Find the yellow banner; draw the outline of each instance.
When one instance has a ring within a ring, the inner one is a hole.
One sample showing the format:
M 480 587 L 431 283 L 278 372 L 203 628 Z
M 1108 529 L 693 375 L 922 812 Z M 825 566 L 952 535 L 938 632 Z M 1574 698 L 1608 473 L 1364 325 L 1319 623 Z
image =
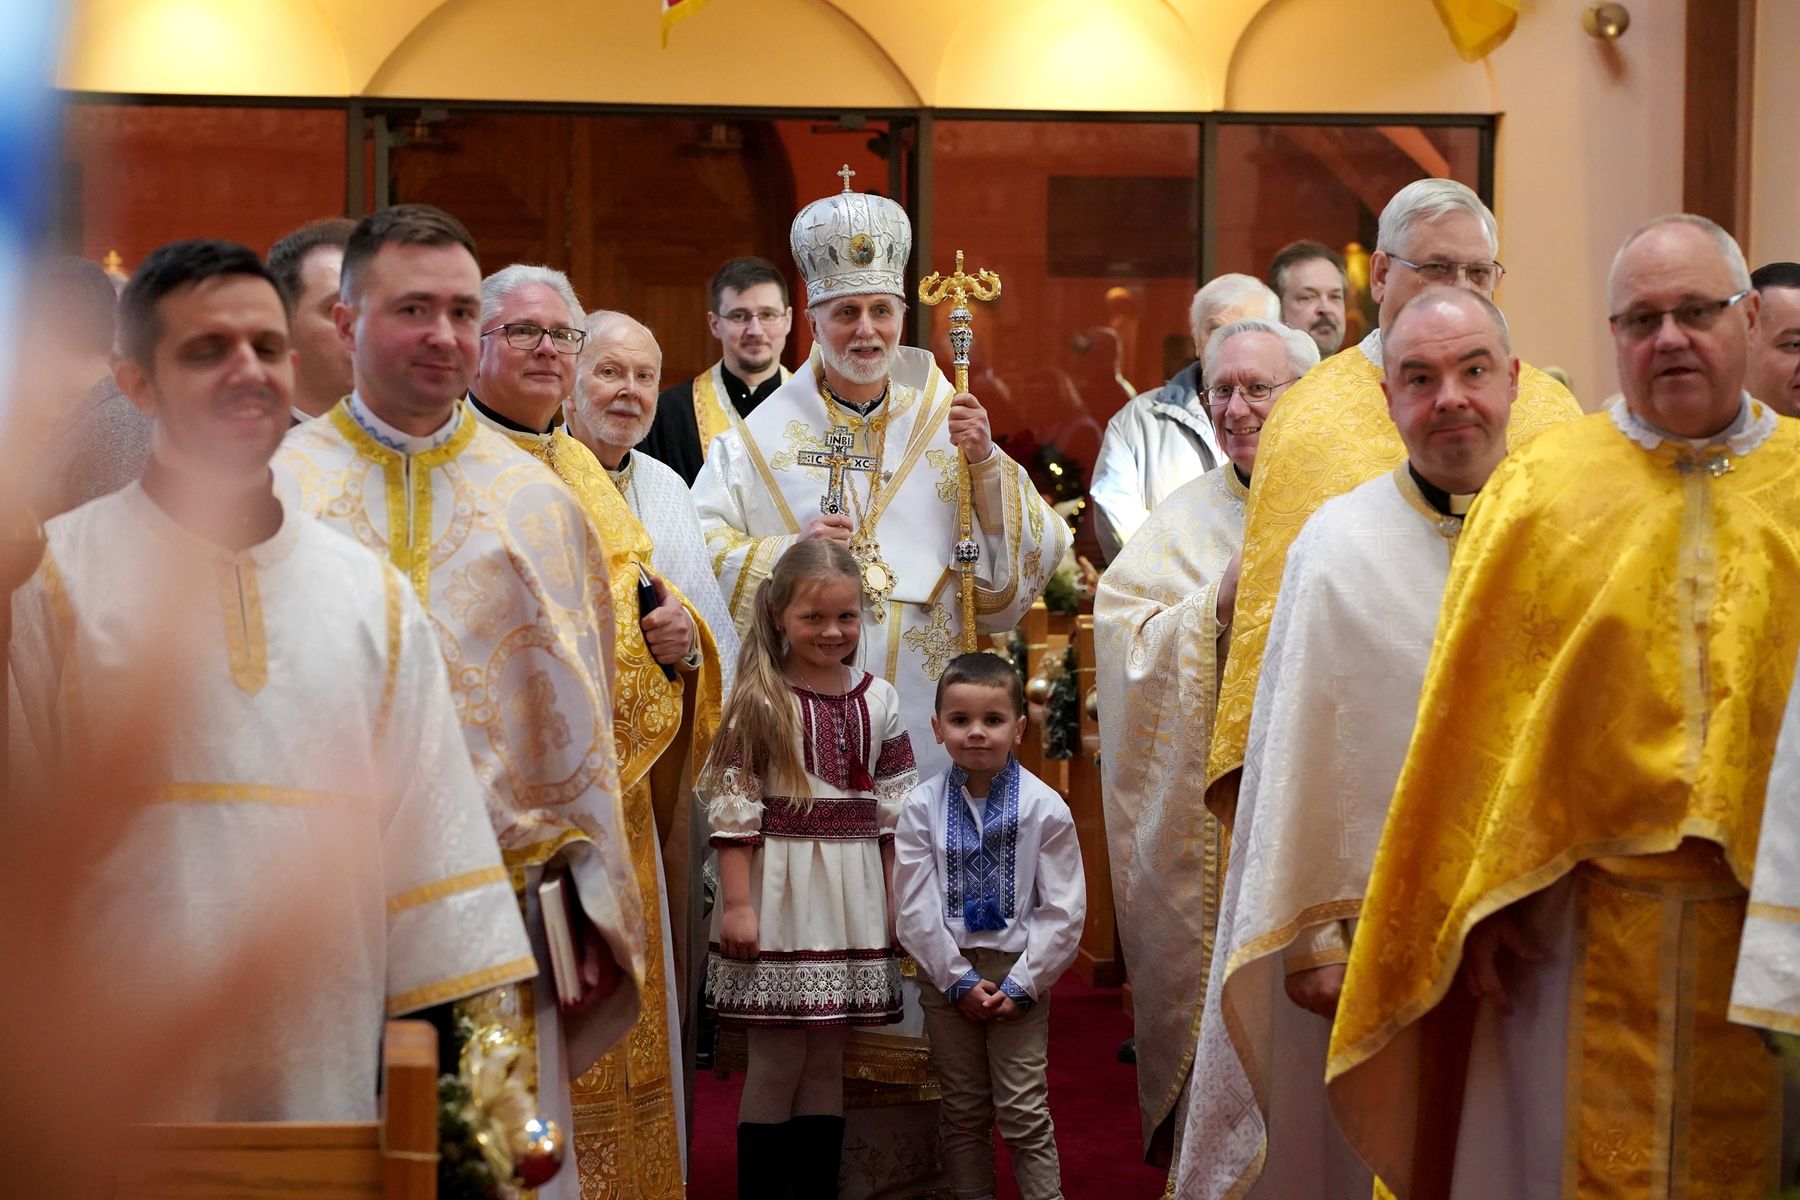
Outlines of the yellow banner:
M 1513 31 L 1518 18 L 1519 0 L 1433 0 L 1457 51 L 1464 60 L 1473 63 L 1484 58 L 1506 40 Z
M 670 29 L 705 4 L 707 0 L 661 0 L 661 33 L 662 45 L 666 50 Z

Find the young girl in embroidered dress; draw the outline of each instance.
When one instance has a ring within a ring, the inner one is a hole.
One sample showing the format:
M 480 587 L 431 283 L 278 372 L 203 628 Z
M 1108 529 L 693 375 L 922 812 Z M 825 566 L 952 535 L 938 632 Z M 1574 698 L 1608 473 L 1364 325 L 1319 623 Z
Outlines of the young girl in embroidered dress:
M 720 1021 L 747 1025 L 749 1058 L 737 1129 L 740 1196 L 836 1197 L 843 1138 L 842 1061 L 851 1026 L 880 1026 L 900 1019 L 902 998 L 893 931 L 892 839 L 902 803 L 917 780 L 913 754 L 890 683 L 845 665 L 857 649 L 861 626 L 861 581 L 856 562 L 841 543 L 816 539 L 792 545 L 757 591 L 753 624 L 741 647 L 736 682 L 704 772 L 712 844 L 718 849 L 721 899 L 712 917 L 706 984 L 710 1007 Z

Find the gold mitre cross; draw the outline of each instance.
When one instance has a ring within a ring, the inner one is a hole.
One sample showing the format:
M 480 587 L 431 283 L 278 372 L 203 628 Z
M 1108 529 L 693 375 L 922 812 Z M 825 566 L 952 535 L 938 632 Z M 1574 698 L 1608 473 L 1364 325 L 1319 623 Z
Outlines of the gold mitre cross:
M 829 473 L 828 486 L 820 501 L 820 511 L 827 516 L 844 514 L 844 473 L 846 469 L 874 472 L 879 469 L 879 461 L 874 457 L 850 454 L 854 441 L 851 429 L 838 424 L 825 437 L 826 451 L 802 451 L 795 456 L 799 465 L 828 468 Z

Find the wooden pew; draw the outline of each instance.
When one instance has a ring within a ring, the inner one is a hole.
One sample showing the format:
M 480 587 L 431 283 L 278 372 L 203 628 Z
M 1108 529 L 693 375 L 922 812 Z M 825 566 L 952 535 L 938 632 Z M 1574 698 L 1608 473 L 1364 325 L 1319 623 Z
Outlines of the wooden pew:
M 362 1124 L 261 1123 L 140 1126 L 130 1131 L 120 1152 L 114 1200 L 422 1200 L 435 1200 L 438 1162 L 437 1095 L 437 1033 L 427 1021 L 389 1021 L 384 1034 L 385 1121 Z
M 1080 745 L 1074 758 L 1067 763 L 1067 784 L 1064 794 L 1074 818 L 1083 861 L 1087 903 L 1086 917 L 1074 969 L 1083 980 L 1093 986 L 1117 986 L 1124 982 L 1124 966 L 1119 950 L 1112 896 L 1112 883 L 1104 820 L 1099 762 L 1099 730 L 1092 701 L 1095 683 L 1095 653 L 1092 615 L 1076 617 L 1074 634 L 1078 653 L 1077 691 L 1080 715 Z

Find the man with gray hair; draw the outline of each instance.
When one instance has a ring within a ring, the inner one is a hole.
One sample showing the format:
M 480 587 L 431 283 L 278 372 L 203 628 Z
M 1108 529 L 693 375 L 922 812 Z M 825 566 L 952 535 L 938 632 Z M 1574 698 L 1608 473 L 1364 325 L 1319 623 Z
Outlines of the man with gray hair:
M 1497 226 L 1492 213 L 1469 188 L 1451 179 L 1420 179 L 1398 191 L 1382 211 L 1370 272 L 1370 292 L 1379 307 L 1379 326 L 1359 344 L 1330 357 L 1291 391 L 1274 421 L 1264 430 L 1261 463 L 1248 505 L 1239 598 L 1232 650 L 1221 685 L 1218 716 L 1206 778 L 1209 808 L 1229 822 L 1246 745 L 1263 652 L 1288 550 L 1307 518 L 1327 500 L 1393 470 L 1406 460 L 1406 447 L 1386 411 L 1381 331 L 1413 296 L 1436 284 L 1456 285 L 1490 298 L 1504 272 L 1497 258 Z M 1567 389 L 1531 366 L 1521 365 L 1517 401 L 1507 433 L 1515 448 L 1552 424 L 1581 415 Z
M 1327 1041 L 1356 921 L 1393 787 L 1406 754 L 1451 560 L 1469 506 L 1503 456 L 1519 369 L 1501 313 L 1479 292 L 1439 285 L 1416 293 L 1391 320 L 1383 347 L 1386 408 L 1407 455 L 1404 464 L 1325 503 L 1310 519 L 1289 553 L 1259 683 L 1214 943 L 1219 970 L 1208 980 L 1177 1195 L 1196 1198 L 1238 1195 L 1363 1200 L 1373 1187 L 1369 1173 L 1335 1129 L 1323 1085 Z
M 1414 731 L 1359 918 L 1377 936 L 1355 939 L 1332 1037 L 1327 1076 L 1332 1109 L 1349 1142 L 1396 1195 L 1546 1200 L 1568 1194 L 1766 1196 L 1778 1177 L 1781 1123 L 1779 1059 L 1747 1023 L 1782 1025 L 1753 983 L 1732 1006 L 1733 971 L 1752 965 L 1755 927 L 1781 924 L 1782 909 L 1746 896 L 1799 641 L 1800 429 L 1743 391 L 1747 350 L 1760 309 L 1738 246 L 1712 221 L 1680 213 L 1658 219 L 1626 238 L 1607 287 L 1622 397 L 1605 411 L 1559 426 L 1509 457 L 1483 490 L 1453 563 Z
M 675 970 L 674 948 L 686 945 L 686 910 L 671 911 L 668 877 L 678 877 L 686 901 L 692 858 L 680 800 L 692 750 L 709 742 L 720 701 L 717 653 L 705 628 L 679 591 L 649 571 L 651 540 L 591 450 L 555 425 L 575 393 L 578 356 L 587 338 L 581 306 L 565 274 L 547 267 L 515 263 L 485 278 L 481 288 L 481 353 L 469 397 L 481 420 L 552 469 L 574 494 L 605 547 L 616 622 L 613 733 L 630 854 L 649 931 L 650 960 L 643 984 L 643 1009 L 629 1038 L 570 1083 L 575 1155 L 583 1195 L 603 1188 L 644 1200 L 680 1195 L 686 1172 L 680 996 L 685 973 Z M 666 1048 L 666 1054 L 645 1054 L 643 1047 Z
M 1216 277 L 1196 292 L 1190 307 L 1189 320 L 1196 358 L 1163 385 L 1133 398 L 1108 421 L 1088 495 L 1093 505 L 1096 534 L 1106 558 L 1113 559 L 1156 506 L 1187 482 L 1210 471 L 1225 460 L 1214 426 L 1202 402 L 1205 345 L 1217 330 L 1230 323 L 1253 318 L 1280 321 L 1280 300 L 1264 284 L 1248 275 L 1228 274 Z
M 1258 317 L 1228 324 L 1212 333 L 1203 350 L 1211 384 L 1204 398 L 1225 462 L 1173 492 L 1143 524 L 1100 580 L 1095 602 L 1096 676 L 1100 708 L 1103 794 L 1118 927 L 1132 976 L 1139 1099 L 1146 1159 L 1166 1167 L 1172 1155 L 1207 969 L 1223 864 L 1220 826 L 1205 810 L 1192 783 L 1205 767 L 1218 671 L 1229 645 L 1244 514 L 1261 428 L 1278 399 L 1319 360 L 1316 345 L 1305 333 Z

